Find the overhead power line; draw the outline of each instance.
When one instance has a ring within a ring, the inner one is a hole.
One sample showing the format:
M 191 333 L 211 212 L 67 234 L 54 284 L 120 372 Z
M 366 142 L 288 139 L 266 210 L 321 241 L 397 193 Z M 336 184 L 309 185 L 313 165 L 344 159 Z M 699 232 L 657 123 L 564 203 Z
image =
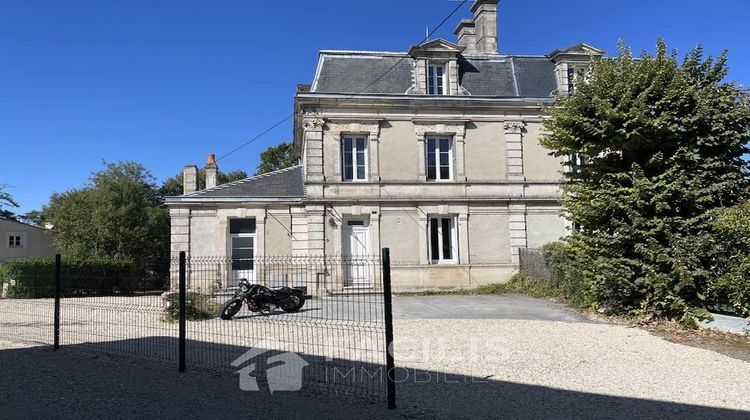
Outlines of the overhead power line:
M 217 161 L 221 160 L 233 154 L 247 146 L 284 123 L 295 116 L 294 111 L 260 133 L 226 153 L 218 157 Z M 403 61 L 406 57 L 405 56 L 400 58 L 397 62 L 363 88 L 345 98 L 341 103 L 345 103 L 347 101 L 364 92 L 387 75 Z M 425 42 L 457 12 L 468 0 L 462 0 L 443 20 L 430 31 L 426 35 L 418 44 L 421 44 Z

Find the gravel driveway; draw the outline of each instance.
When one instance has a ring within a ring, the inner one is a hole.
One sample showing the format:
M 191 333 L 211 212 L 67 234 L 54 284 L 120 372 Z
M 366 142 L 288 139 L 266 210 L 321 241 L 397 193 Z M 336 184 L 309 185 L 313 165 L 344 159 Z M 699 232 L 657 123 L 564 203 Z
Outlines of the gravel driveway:
M 450 297 L 405 297 L 396 299 L 395 344 L 399 409 L 392 413 L 377 405 L 357 403 L 325 395 L 312 396 L 302 393 L 241 393 L 237 388 L 237 376 L 191 372 L 186 376 L 178 376 L 172 367 L 150 361 L 132 362 L 125 357 L 87 356 L 72 344 L 55 354 L 41 347 L 10 349 L 19 345 L 0 342 L 0 383 L 14 385 L 0 387 L 0 410 L 4 417 L 84 416 L 106 415 L 123 418 L 137 416 L 234 418 L 248 415 L 248 408 L 264 410 L 265 416 L 281 418 L 361 416 L 369 417 L 398 416 L 429 418 L 622 418 L 647 417 L 694 418 L 750 418 L 750 364 L 706 350 L 670 343 L 641 330 L 603 323 L 585 322 L 557 304 L 528 298 L 482 299 L 460 313 L 482 319 L 439 319 L 467 304 L 467 300 Z M 0 307 L 3 327 L 29 328 L 12 321 Z M 194 331 L 208 331 L 210 321 Z M 507 313 L 515 305 L 526 309 Z M 419 319 L 420 308 L 428 319 Z M 257 323 L 251 319 L 246 319 L 246 326 Z

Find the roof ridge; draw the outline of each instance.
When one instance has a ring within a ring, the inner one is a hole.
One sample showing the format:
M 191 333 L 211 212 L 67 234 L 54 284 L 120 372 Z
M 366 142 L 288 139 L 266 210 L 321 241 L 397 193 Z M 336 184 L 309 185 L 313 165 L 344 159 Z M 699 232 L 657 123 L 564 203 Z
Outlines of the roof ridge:
M 383 51 L 361 50 L 319 50 L 319 54 L 322 55 L 326 54 L 331 55 L 381 55 L 404 56 L 408 56 L 408 52 L 398 51 Z
M 202 193 L 220 190 L 230 186 L 236 185 L 274 175 L 302 167 L 303 165 L 300 164 L 265 173 L 251 176 L 243 179 L 222 184 L 215 187 L 209 189 L 205 189 L 182 195 L 184 197 L 196 196 Z
M 45 227 L 39 226 L 29 223 L 20 221 L 12 218 L 4 217 L 0 217 L 0 220 L 5 221 L 11 222 L 34 228 L 40 229 L 45 231 L 49 231 L 51 230 Z

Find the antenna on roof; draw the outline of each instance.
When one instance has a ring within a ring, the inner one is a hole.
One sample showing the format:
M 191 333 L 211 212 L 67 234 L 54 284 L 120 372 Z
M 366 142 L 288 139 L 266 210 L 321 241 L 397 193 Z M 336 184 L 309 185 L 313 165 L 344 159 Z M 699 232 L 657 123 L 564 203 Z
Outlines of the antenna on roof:
M 425 28 L 425 41 L 427 41 L 429 40 L 430 30 L 429 32 L 429 28 L 427 25 Z

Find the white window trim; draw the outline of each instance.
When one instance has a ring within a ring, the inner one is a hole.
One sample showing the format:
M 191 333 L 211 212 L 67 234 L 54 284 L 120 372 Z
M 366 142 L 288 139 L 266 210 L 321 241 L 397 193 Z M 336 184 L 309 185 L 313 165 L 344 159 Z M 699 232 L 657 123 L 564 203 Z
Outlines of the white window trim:
M 439 96 L 449 95 L 448 88 L 448 63 L 442 62 L 427 62 L 427 68 L 426 81 L 427 85 L 425 90 L 428 95 Z M 434 71 L 432 79 L 437 90 L 438 86 L 442 87 L 442 93 L 430 93 L 429 89 L 430 79 L 430 69 L 434 67 L 443 67 L 442 77 L 442 81 L 439 85 L 437 76 Z
M 346 134 L 341 136 L 340 144 L 341 177 L 342 181 L 349 182 L 367 182 L 369 179 L 369 140 L 367 135 Z M 345 141 L 351 138 L 353 145 L 352 153 L 353 165 L 352 179 L 345 179 L 346 172 L 345 169 Z M 358 155 L 356 145 L 356 139 L 363 138 L 364 140 L 364 151 L 363 155 L 364 163 L 364 178 L 361 179 L 357 177 L 357 167 L 360 162 L 358 160 Z
M 425 180 L 428 182 L 452 182 L 454 179 L 454 172 L 455 150 L 453 138 L 449 136 L 427 136 L 425 140 Z M 446 179 L 440 178 L 440 159 L 440 148 L 439 146 L 440 140 L 448 140 L 449 146 L 449 177 Z M 436 165 L 436 179 L 429 179 L 429 141 L 433 139 L 436 143 L 436 147 L 434 152 Z
M 428 227 L 427 231 L 428 235 L 428 251 L 431 264 L 457 264 L 459 260 L 458 237 L 457 231 L 458 229 L 456 215 L 445 215 L 433 214 L 428 217 Z M 435 259 L 432 253 L 432 227 L 431 225 L 435 219 L 441 220 L 446 218 L 450 219 L 452 228 L 450 234 L 452 257 L 453 258 L 447 259 L 442 258 L 443 243 L 445 236 L 442 230 L 442 223 L 438 223 L 438 249 L 440 254 L 438 259 Z
M 27 244 L 26 243 L 26 237 L 25 233 L 21 232 L 8 232 L 5 239 L 5 246 L 9 249 L 13 249 L 17 250 L 20 249 L 25 249 Z M 10 246 L 10 238 L 16 236 L 20 238 L 20 246 Z

